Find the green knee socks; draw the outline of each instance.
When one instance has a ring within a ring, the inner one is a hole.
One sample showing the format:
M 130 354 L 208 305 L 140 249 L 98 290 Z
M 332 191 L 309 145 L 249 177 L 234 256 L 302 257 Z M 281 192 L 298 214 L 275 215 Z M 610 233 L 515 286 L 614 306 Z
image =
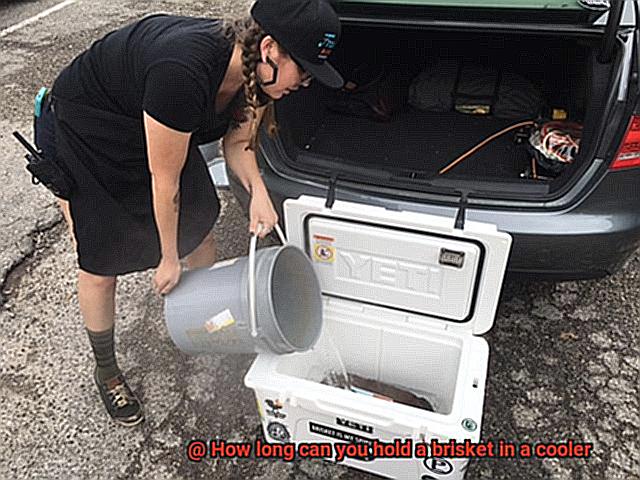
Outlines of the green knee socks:
M 121 373 L 116 361 L 114 347 L 114 329 L 112 326 L 110 329 L 99 332 L 94 332 L 86 328 L 95 357 L 97 365 L 97 376 L 101 382 L 114 377 Z

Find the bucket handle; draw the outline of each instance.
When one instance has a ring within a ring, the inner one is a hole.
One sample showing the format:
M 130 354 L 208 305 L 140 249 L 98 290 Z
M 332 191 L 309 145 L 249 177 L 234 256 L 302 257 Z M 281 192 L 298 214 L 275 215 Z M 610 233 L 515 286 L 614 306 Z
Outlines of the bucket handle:
M 251 337 L 256 338 L 258 334 L 257 329 L 256 313 L 255 282 L 255 257 L 257 245 L 257 236 L 262 228 L 262 224 L 259 222 L 257 232 L 251 235 L 249 254 L 249 299 L 250 321 Z M 287 241 L 279 225 L 276 222 L 275 229 L 282 244 L 286 245 Z

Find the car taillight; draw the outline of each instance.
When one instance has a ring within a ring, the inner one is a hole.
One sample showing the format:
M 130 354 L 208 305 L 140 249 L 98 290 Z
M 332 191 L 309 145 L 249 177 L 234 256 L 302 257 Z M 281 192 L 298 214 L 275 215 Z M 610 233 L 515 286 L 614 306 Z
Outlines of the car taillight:
M 619 150 L 610 168 L 616 170 L 639 166 L 640 166 L 640 116 L 633 115 L 631 118 L 626 134 Z

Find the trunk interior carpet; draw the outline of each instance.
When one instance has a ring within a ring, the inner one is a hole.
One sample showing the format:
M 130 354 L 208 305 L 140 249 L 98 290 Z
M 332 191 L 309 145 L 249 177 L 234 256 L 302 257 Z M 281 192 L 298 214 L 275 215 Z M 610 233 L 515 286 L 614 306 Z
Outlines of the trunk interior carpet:
M 390 123 L 379 123 L 366 119 L 340 115 L 328 111 L 320 125 L 303 146 L 306 151 L 319 155 L 327 155 L 341 158 L 345 163 L 365 167 L 374 165 L 380 168 L 392 170 L 400 168 L 435 175 L 437 171 L 488 137 L 518 121 L 466 115 L 457 112 L 435 113 L 411 109 L 396 114 Z M 510 131 L 488 143 L 444 175 L 444 177 L 453 177 L 461 175 L 472 175 L 491 178 L 516 179 L 531 161 L 525 145 L 514 144 L 515 131 Z M 298 157 L 298 161 L 304 162 L 303 157 Z

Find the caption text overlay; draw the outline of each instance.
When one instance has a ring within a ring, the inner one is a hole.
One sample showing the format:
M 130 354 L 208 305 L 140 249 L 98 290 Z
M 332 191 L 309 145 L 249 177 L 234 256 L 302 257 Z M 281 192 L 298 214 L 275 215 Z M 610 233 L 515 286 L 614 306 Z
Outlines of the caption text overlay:
M 371 460 L 377 458 L 423 458 L 436 457 L 459 458 L 533 458 L 585 458 L 591 456 L 593 444 L 570 441 L 555 443 L 511 443 L 503 440 L 474 443 L 470 441 L 440 443 L 436 439 L 428 443 L 420 442 L 415 443 L 410 439 L 395 439 L 392 443 L 375 440 L 365 443 L 268 443 L 257 440 L 253 442 L 227 442 L 223 440 L 191 440 L 187 446 L 186 453 L 189 460 L 198 462 L 206 458 L 275 458 L 289 462 L 297 458 L 335 458 L 336 463 L 348 458 Z

